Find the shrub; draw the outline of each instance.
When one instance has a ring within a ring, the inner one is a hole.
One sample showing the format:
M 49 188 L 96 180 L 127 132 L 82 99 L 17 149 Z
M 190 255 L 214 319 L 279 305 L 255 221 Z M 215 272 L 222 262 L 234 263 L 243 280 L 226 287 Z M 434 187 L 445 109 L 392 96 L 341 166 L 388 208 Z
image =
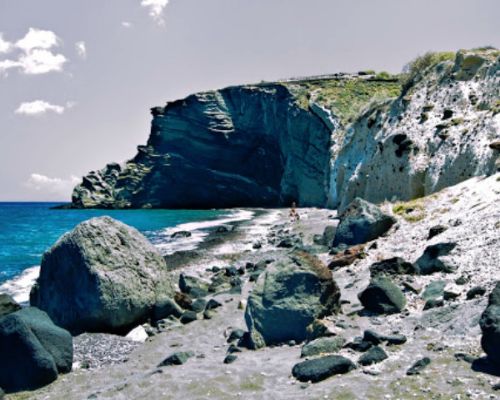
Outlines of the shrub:
M 401 83 L 404 88 L 408 88 L 416 77 L 430 67 L 438 64 L 444 61 L 454 60 L 456 54 L 452 52 L 428 52 L 423 55 L 418 57 L 409 63 L 403 68 L 403 72 L 401 75 Z
M 380 71 L 382 72 L 377 73 L 376 78 L 379 79 L 391 79 L 392 77 L 392 76 L 389 72 L 385 71 Z

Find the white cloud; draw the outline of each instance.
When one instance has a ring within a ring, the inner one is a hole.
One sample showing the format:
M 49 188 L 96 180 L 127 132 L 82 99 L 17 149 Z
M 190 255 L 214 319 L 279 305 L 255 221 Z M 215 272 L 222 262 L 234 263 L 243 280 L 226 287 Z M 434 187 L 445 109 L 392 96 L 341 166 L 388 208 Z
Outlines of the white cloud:
M 0 54 L 9 52 L 12 48 L 12 43 L 9 42 L 3 39 L 3 35 L 4 34 L 0 33 Z
M 59 45 L 60 40 L 53 31 L 41 30 L 34 28 L 29 28 L 28 32 L 23 38 L 16 42 L 16 47 L 17 47 L 23 50 L 27 53 L 34 49 L 50 49 Z
M 78 55 L 83 59 L 85 59 L 87 56 L 87 52 L 86 45 L 84 41 L 80 41 L 75 43 L 75 48 Z
M 126 21 L 122 21 L 121 23 L 122 27 L 127 28 L 131 28 L 132 26 L 132 24 L 130 22 Z
M 163 12 L 165 8 L 169 2 L 169 0 L 141 0 L 141 6 L 149 9 L 149 15 L 160 25 L 164 25 Z
M 17 59 L 8 59 L 0 60 L 0 74 L 5 74 L 11 69 L 20 69 L 23 73 L 31 75 L 38 74 L 43 74 L 54 71 L 59 72 L 63 70 L 63 66 L 67 61 L 66 57 L 62 54 L 54 53 L 52 48 L 59 46 L 60 40 L 54 32 L 30 28 L 27 34 L 21 39 L 16 42 L 13 46 L 21 51 L 18 55 Z M 7 42 L 8 46 L 8 50 L 12 48 L 12 45 Z
M 22 102 L 19 106 L 15 111 L 16 114 L 30 116 L 40 116 L 45 114 L 49 112 L 53 112 L 57 114 L 63 114 L 66 108 L 63 106 L 51 104 L 45 101 L 41 100 L 36 100 L 31 102 Z M 73 104 L 68 103 L 68 106 L 73 106 Z
M 44 194 L 50 196 L 56 196 L 59 198 L 68 198 L 73 190 L 74 186 L 80 182 L 80 179 L 78 177 L 71 175 L 68 179 L 54 178 L 50 177 L 40 174 L 36 173 L 32 173 L 29 178 L 24 185 L 29 188 L 33 190 Z

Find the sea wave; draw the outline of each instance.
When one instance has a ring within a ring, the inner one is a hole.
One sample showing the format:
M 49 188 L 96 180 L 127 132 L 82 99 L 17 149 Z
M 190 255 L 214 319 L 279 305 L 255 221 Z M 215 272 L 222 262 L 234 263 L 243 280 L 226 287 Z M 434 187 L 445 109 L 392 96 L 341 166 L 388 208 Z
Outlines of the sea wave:
M 250 219 L 253 217 L 254 213 L 248 210 L 238 210 L 217 220 L 185 223 L 172 227 L 163 229 L 156 232 L 148 232 L 148 236 L 152 241 L 156 248 L 164 255 L 172 254 L 177 251 L 186 250 L 194 250 L 197 246 L 207 236 L 210 229 L 222 225 Z M 12 296 L 15 301 L 22 305 L 29 305 L 29 294 L 32 287 L 39 275 L 40 271 L 40 266 L 34 266 L 24 270 L 21 274 L 12 279 L 5 282 L 0 285 L 0 293 L 6 293 Z M 178 238 L 172 239 L 171 234 L 179 231 L 187 231 L 191 232 L 191 236 L 186 238 Z

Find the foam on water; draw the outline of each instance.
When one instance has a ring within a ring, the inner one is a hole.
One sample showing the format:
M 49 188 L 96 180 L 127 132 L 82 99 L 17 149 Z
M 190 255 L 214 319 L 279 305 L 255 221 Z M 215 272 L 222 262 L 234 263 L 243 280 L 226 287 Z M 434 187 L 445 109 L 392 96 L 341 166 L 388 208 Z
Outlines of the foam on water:
M 252 211 L 244 210 L 238 210 L 227 216 L 216 220 L 186 223 L 180 224 L 174 227 L 166 228 L 156 232 L 147 232 L 147 235 L 159 251 L 164 255 L 172 254 L 177 251 L 196 249 L 197 245 L 202 242 L 208 234 L 209 229 L 226 224 L 251 219 L 254 214 Z M 29 305 L 29 294 L 32 287 L 39 275 L 40 271 L 40 266 L 34 266 L 25 270 L 19 275 L 12 279 L 7 281 L 0 285 L 0 293 L 6 293 L 12 296 L 15 301 L 23 305 Z M 171 238 L 172 233 L 180 231 L 187 231 L 191 232 L 191 236 L 186 238 Z

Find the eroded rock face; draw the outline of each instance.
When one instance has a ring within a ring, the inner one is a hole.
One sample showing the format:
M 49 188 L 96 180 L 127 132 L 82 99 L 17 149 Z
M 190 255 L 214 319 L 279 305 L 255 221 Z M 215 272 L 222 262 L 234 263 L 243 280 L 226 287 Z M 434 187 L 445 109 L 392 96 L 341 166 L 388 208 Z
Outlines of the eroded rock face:
M 73 195 L 73 207 L 129 208 L 151 207 L 178 208 L 219 208 L 237 206 L 266 206 L 289 205 L 293 200 L 302 206 L 325 206 L 327 197 L 329 173 L 331 125 L 311 110 L 299 107 L 294 97 L 284 85 L 270 84 L 265 86 L 243 86 L 196 94 L 152 110 L 153 118 L 150 138 L 146 146 L 139 146 L 137 155 L 124 165 L 110 164 L 100 171 L 89 173 L 75 189 Z
M 172 281 L 163 258 L 144 236 L 134 229 L 109 217 L 92 218 L 80 224 L 72 231 L 64 235 L 43 256 L 41 265 L 40 276 L 30 295 L 31 304 L 47 312 L 56 324 L 67 329 L 72 333 L 91 332 L 126 332 L 132 327 L 148 318 L 152 312 L 156 303 L 160 303 L 167 297 L 173 297 L 174 293 Z
M 496 49 L 475 54 L 471 52 L 459 52 L 455 61 L 444 62 L 423 72 L 408 90 L 397 99 L 380 104 L 368 110 L 346 129 L 343 142 L 337 145 L 330 178 L 331 187 L 329 205 L 334 208 L 343 208 L 357 196 L 375 203 L 393 199 L 408 200 L 435 192 L 475 176 L 494 173 L 498 152 L 488 145 L 499 137 L 500 119 L 495 105 L 499 95 L 499 81 L 498 72 L 500 65 Z
M 283 262 L 268 268 L 259 278 L 253 291 L 249 297 L 245 314 L 245 318 L 252 342 L 250 347 L 257 348 L 267 345 L 286 343 L 291 340 L 301 342 L 307 338 L 307 328 L 315 319 L 338 312 L 340 308 L 340 291 L 329 270 L 317 260 L 313 260 L 311 256 L 297 253 L 292 258 L 291 262 Z
M 481 341 L 483 349 L 491 361 L 496 364 L 500 371 L 500 282 L 498 282 L 495 288 L 490 295 L 488 306 L 481 317 L 480 325 L 483 335 Z

